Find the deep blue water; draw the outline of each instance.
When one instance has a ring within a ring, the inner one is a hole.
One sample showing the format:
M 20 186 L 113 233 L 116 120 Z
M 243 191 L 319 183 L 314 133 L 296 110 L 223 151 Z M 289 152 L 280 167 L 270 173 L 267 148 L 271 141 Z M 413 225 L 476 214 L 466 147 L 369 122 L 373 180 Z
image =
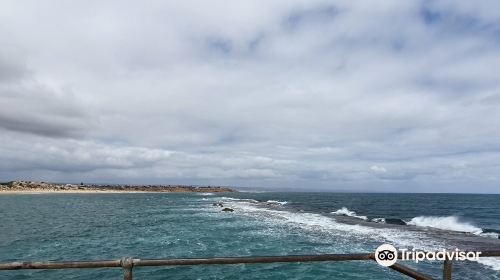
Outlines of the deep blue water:
M 166 258 L 274 255 L 373 252 L 380 244 L 389 243 L 399 248 L 414 248 L 426 250 L 463 249 L 500 250 L 500 242 L 495 231 L 500 231 L 500 195 L 424 194 L 294 193 L 232 193 L 205 195 L 190 193 L 141 193 L 137 194 L 56 194 L 0 195 L 0 262 L 118 259 L 125 256 L 140 258 Z M 404 279 L 400 274 L 371 262 L 354 261 L 333 263 L 269 264 L 134 268 L 134 279 Z M 122 270 L 106 269 L 0 271 L 0 279 L 122 279 Z M 454 262 L 454 279 L 500 279 L 500 259 L 489 259 L 482 262 Z M 437 277 L 441 276 L 441 263 L 435 262 L 411 263 L 404 264 Z M 411 225 L 398 225 L 371 222 L 376 218 L 397 219 Z M 211 205 L 220 202 L 236 211 L 229 213 L 221 212 L 221 208 Z M 446 228 L 446 231 L 427 227 L 426 226 Z M 470 231 L 466 235 L 457 231 Z

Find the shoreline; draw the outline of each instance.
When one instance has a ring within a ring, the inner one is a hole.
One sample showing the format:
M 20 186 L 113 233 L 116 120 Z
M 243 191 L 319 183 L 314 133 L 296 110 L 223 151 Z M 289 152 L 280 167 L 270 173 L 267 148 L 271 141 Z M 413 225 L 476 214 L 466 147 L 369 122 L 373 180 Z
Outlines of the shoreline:
M 56 193 L 79 194 L 120 193 L 208 193 L 231 192 L 237 192 L 237 191 L 227 187 L 215 186 L 203 186 L 181 185 L 101 185 L 93 184 L 89 185 L 61 184 L 27 181 L 12 181 L 7 183 L 0 183 L 0 195 L 5 194 L 49 194 Z
M 5 195 L 20 194 L 18 195 L 27 194 L 116 194 L 137 193 L 215 193 L 217 192 L 207 191 L 200 192 L 190 191 L 147 191 L 125 190 L 0 190 L 0 195 Z

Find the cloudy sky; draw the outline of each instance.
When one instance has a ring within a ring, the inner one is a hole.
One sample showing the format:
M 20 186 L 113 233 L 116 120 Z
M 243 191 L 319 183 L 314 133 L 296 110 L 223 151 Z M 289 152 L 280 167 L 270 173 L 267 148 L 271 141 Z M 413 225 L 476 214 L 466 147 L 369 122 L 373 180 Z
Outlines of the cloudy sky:
M 496 1 L 314 1 L 17 1 L 0 2 L 0 180 L 29 179 L 67 182 L 158 183 L 214 184 L 255 187 L 367 191 L 500 192 L 500 3 Z

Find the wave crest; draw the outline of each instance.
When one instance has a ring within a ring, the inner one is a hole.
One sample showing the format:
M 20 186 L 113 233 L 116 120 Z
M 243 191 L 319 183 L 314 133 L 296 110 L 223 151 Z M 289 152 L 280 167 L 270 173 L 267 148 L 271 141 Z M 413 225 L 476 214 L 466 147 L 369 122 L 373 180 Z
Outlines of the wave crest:
M 469 223 L 458 220 L 460 219 L 456 216 L 419 216 L 411 219 L 407 224 L 416 226 L 425 227 L 430 227 L 445 230 L 472 233 L 477 235 L 482 233 L 483 231 L 482 229 Z
M 285 205 L 289 202 L 285 201 L 269 200 L 268 200 L 267 201 L 268 204 L 274 204 Z
M 358 218 L 364 220 L 368 220 L 367 216 L 361 216 L 356 214 L 356 212 L 352 211 L 345 207 L 343 207 L 333 212 L 330 213 L 336 215 L 348 216 Z

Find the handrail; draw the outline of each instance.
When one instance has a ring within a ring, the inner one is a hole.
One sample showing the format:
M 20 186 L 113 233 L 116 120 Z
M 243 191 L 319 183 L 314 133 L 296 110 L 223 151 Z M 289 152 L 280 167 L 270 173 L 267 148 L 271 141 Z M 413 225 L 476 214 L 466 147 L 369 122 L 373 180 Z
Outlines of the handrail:
M 373 253 L 363 254 L 336 254 L 314 255 L 282 256 L 248 257 L 205 258 L 166 259 L 132 259 L 132 266 L 162 266 L 181 265 L 226 264 L 261 263 L 288 262 L 332 261 L 366 260 L 370 260 L 374 258 Z M 66 262 L 23 262 L 1 263 L 0 270 L 35 269 L 56 269 L 79 268 L 121 267 L 126 258 L 119 260 L 86 261 Z
M 335 254 L 313 255 L 272 256 L 252 257 L 232 257 L 210 258 L 191 258 L 169 259 L 142 259 L 124 258 L 117 260 L 85 261 L 41 262 L 22 262 L 0 263 L 0 271 L 5 270 L 34 269 L 56 269 L 89 268 L 118 267 L 124 268 L 124 280 L 132 280 L 132 268 L 140 266 L 166 266 L 189 265 L 221 265 L 225 264 L 278 263 L 301 262 L 345 261 L 366 260 L 374 260 L 374 253 L 355 253 L 353 254 Z M 428 280 L 433 278 L 403 265 L 399 264 L 393 264 L 390 268 L 415 279 Z M 451 279 L 451 260 L 445 260 L 443 267 L 443 279 Z M 486 251 L 481 253 L 481 257 L 500 257 L 500 251 Z
M 398 264 L 393 264 L 393 265 L 388 268 L 390 268 L 401 273 L 411 277 L 415 279 L 422 280 L 432 280 L 433 278 L 405 266 Z

